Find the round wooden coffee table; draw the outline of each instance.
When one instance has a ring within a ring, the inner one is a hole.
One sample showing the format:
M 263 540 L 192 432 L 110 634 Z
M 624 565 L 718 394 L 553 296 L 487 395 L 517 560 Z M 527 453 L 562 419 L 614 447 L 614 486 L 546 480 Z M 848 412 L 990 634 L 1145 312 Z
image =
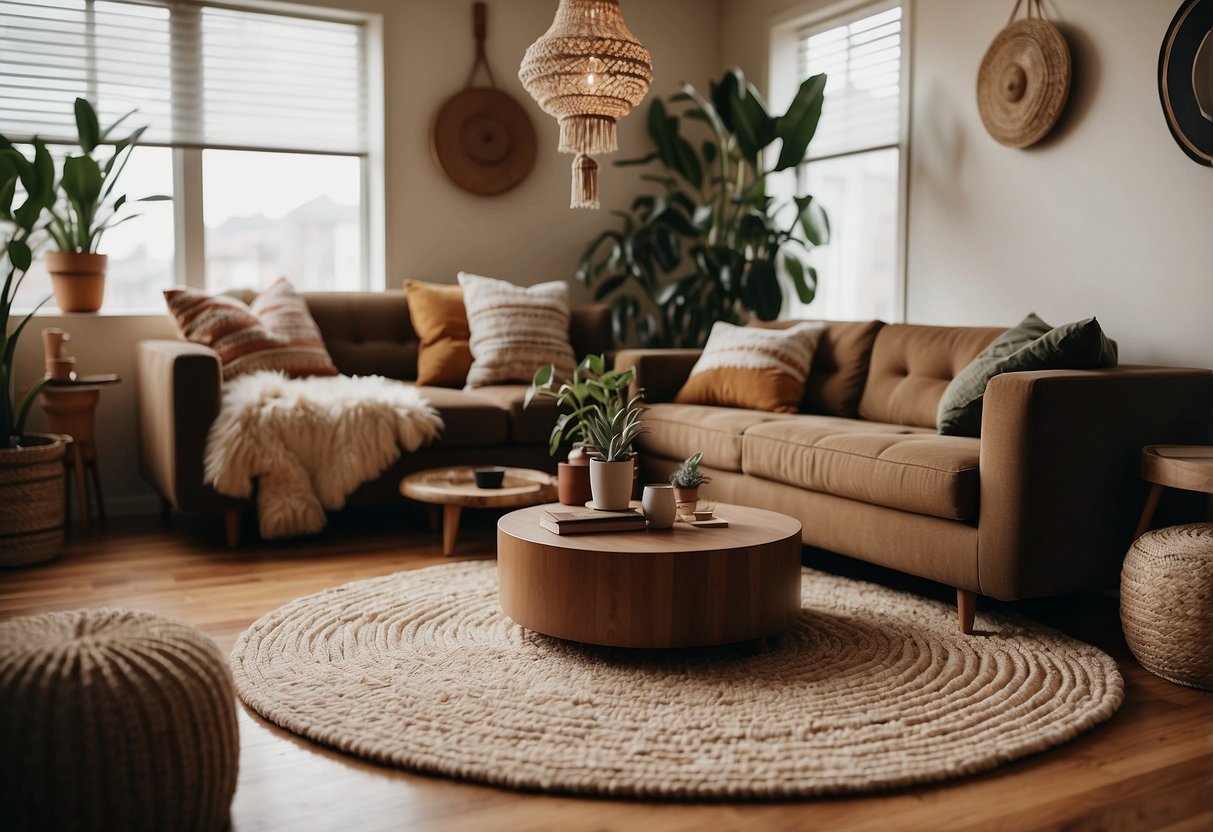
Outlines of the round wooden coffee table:
M 502 487 L 491 489 L 476 487 L 472 466 L 459 466 L 425 470 L 408 475 L 400 482 L 400 491 L 404 496 L 432 506 L 436 511 L 440 506 L 444 556 L 454 552 L 462 508 L 511 508 L 549 502 L 556 498 L 556 477 L 541 471 L 518 468 L 506 468 Z
M 762 639 L 790 626 L 800 613 L 801 523 L 792 517 L 760 509 L 718 504 L 715 513 L 730 524 L 725 528 L 702 528 L 676 522 L 674 529 L 557 536 L 538 523 L 547 505 L 513 511 L 499 520 L 497 540 L 500 606 L 520 626 L 548 635 L 591 644 L 644 648 L 701 646 Z

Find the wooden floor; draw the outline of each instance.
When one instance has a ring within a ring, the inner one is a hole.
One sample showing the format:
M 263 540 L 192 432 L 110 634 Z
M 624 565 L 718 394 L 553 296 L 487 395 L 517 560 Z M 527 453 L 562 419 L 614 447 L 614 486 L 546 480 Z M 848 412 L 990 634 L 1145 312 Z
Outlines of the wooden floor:
M 240 831 L 266 829 L 560 830 L 911 829 L 970 829 L 1213 830 L 1213 694 L 1174 685 L 1148 674 L 1128 654 L 1119 631 L 1114 598 L 1086 594 L 1015 607 L 1114 654 L 1126 679 L 1126 701 L 1112 720 L 1064 746 L 1012 764 L 993 773 L 932 787 L 872 796 L 771 803 L 667 804 L 521 793 L 383 768 L 319 748 L 241 712 L 241 771 L 233 809 L 233 829 Z M 444 562 L 437 537 L 422 530 L 421 514 L 351 513 L 337 519 L 323 535 L 301 542 L 251 545 L 234 553 L 223 548 L 221 522 L 176 516 L 168 527 L 155 519 L 117 520 L 89 537 L 74 532 L 60 560 L 44 566 L 0 572 L 0 617 L 84 607 L 125 607 L 155 611 L 201 628 L 227 652 L 240 631 L 256 618 L 293 598 L 344 582 Z M 810 553 L 810 563 L 948 598 L 945 589 L 844 560 Z M 492 553 L 492 515 L 472 515 L 460 540 L 458 557 L 487 557 Z

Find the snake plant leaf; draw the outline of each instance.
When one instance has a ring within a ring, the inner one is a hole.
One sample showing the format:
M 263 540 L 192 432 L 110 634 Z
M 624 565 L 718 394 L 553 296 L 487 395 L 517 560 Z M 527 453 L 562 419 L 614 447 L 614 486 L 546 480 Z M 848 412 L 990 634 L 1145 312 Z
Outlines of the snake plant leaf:
M 0 148 L 0 220 L 12 222 L 12 205 L 16 190 L 16 185 L 19 178 L 17 164 L 12 157 L 18 154 L 9 148 Z
M 86 154 L 91 154 L 101 140 L 101 131 L 96 113 L 91 104 L 85 98 L 77 97 L 74 103 L 74 111 L 79 145 Z
M 806 79 L 801 85 L 792 103 L 785 114 L 776 120 L 776 135 L 783 143 L 774 171 L 780 171 L 799 165 L 805 158 L 807 147 L 815 134 L 821 116 L 826 82 L 826 74 L 818 74 Z

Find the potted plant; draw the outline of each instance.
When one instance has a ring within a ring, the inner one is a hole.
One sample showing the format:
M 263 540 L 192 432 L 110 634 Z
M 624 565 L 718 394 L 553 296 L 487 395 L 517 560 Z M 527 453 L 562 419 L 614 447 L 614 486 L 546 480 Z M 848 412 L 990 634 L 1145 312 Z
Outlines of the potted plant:
M 685 514 L 694 510 L 699 498 L 699 487 L 705 483 L 710 482 L 710 478 L 702 473 L 699 468 L 703 455 L 701 451 L 684 460 L 679 467 L 670 475 L 669 482 L 674 488 L 675 499 L 679 514 Z
M 568 409 L 559 415 L 550 435 L 549 451 L 554 456 L 562 445 L 571 441 L 574 447 L 566 462 L 557 463 L 558 493 L 560 502 L 567 505 L 582 505 L 592 497 L 588 454 L 593 451 L 585 434 L 583 418 L 590 408 L 624 396 L 634 380 L 634 370 L 608 370 L 604 355 L 589 355 L 575 368 L 572 379 L 557 382 L 553 365 L 549 364 L 538 368 L 524 400 L 524 408 L 537 396 L 555 399 L 558 406 Z
M 17 340 L 34 315 L 32 311 L 9 329 L 12 305 L 18 289 L 33 260 L 31 237 L 38 228 L 43 213 L 54 201 L 54 165 L 44 142 L 33 140 L 33 160 L 27 158 L 0 135 L 0 224 L 4 229 L 0 260 L 4 276 L 0 299 L 0 530 L 0 565 L 9 566 L 27 564 L 53 558 L 61 550 L 64 518 L 63 455 L 68 441 L 66 437 L 25 434 L 24 428 L 29 409 L 46 380 L 37 381 L 20 399 L 16 394 L 14 370 Z M 14 206 L 18 183 L 24 193 L 24 201 Z
M 640 418 L 644 408 L 640 406 L 642 395 L 638 393 L 628 400 L 625 387 L 602 402 L 591 403 L 580 416 L 583 440 L 592 451 L 589 468 L 593 508 L 605 510 L 623 510 L 629 507 L 635 476 L 635 463 L 633 457 L 633 443 L 645 430 Z
M 115 187 L 138 141 L 147 128 L 139 127 L 124 139 L 110 139 L 113 132 L 134 110 L 121 117 L 102 131 L 95 110 L 85 98 L 76 98 L 74 107 L 80 153 L 65 158 L 58 188 L 63 198 L 51 207 L 51 219 L 47 228 L 56 250 L 46 252 L 45 260 L 58 306 L 65 312 L 96 312 L 103 302 L 107 255 L 96 252 L 105 231 L 140 215 L 130 214 L 119 218 L 119 212 L 127 203 L 169 200 L 169 196 L 155 195 L 128 201 L 126 194 L 115 194 Z M 104 160 L 93 155 L 102 147 L 112 147 L 112 153 Z
M 586 248 L 575 277 L 594 291 L 595 299 L 611 302 L 613 330 L 621 343 L 637 340 L 645 347 L 702 347 L 715 321 L 743 324 L 752 316 L 767 321 L 779 316 L 786 286 L 791 286 L 804 304 L 815 297 L 817 273 L 807 260 L 810 248 L 829 242 L 829 222 L 819 203 L 807 194 L 781 201 L 767 192 L 770 177 L 802 163 L 821 116 L 826 75 L 808 77 L 783 115 L 772 115 L 761 97 L 738 69 L 731 69 L 704 94 L 688 84 L 665 101 L 653 99 L 646 124 L 654 150 L 646 156 L 618 164 L 660 164 L 660 169 L 643 177 L 656 185 L 659 192 L 636 197 L 629 212 L 620 212 L 622 226 L 601 232 Z

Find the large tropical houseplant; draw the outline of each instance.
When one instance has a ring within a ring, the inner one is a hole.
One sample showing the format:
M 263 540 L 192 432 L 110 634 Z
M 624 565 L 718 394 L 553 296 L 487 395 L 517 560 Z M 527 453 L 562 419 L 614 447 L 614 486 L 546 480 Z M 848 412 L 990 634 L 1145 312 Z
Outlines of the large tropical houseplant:
M 129 203 L 168 200 L 166 195 L 152 195 L 133 200 L 115 190 L 121 176 L 147 126 L 137 128 L 124 137 L 115 139 L 115 130 L 136 111 L 129 111 L 103 130 L 94 107 L 85 98 L 76 98 L 74 108 L 79 153 L 64 158 L 59 186 L 61 197 L 51 208 L 51 218 L 47 228 L 55 250 L 46 252 L 46 263 L 58 305 L 63 312 L 96 312 L 102 305 L 108 256 L 97 251 L 105 232 L 140 215 L 121 212 Z
M 14 297 L 33 260 L 33 240 L 44 214 L 55 200 L 54 163 L 44 143 L 34 139 L 32 158 L 28 158 L 0 135 L 0 225 L 3 229 L 0 263 L 4 277 L 0 297 L 0 530 L 0 566 L 27 564 L 54 557 L 62 546 L 64 502 L 62 457 L 68 440 L 63 437 L 25 434 L 25 422 L 31 406 L 46 380 L 35 381 L 25 393 L 18 395 L 14 373 L 17 341 L 33 317 L 33 311 L 14 322 L 12 315 Z
M 813 301 L 818 274 L 808 261 L 809 248 L 829 241 L 828 219 L 822 207 L 809 195 L 795 195 L 784 201 L 769 193 L 771 175 L 795 168 L 803 161 L 821 116 L 826 75 L 808 77 L 783 115 L 771 115 L 761 96 L 737 68 L 710 84 L 707 96 L 688 84 L 665 101 L 654 99 L 648 112 L 647 129 L 655 149 L 647 156 L 618 164 L 660 164 L 660 171 L 643 176 L 659 190 L 636 198 L 629 211 L 619 213 L 621 226 L 600 233 L 586 248 L 576 277 L 594 290 L 596 300 L 610 300 L 615 337 L 655 347 L 701 347 L 716 320 L 742 324 L 752 317 L 770 321 L 780 315 L 786 286 L 792 287 L 803 304 Z

